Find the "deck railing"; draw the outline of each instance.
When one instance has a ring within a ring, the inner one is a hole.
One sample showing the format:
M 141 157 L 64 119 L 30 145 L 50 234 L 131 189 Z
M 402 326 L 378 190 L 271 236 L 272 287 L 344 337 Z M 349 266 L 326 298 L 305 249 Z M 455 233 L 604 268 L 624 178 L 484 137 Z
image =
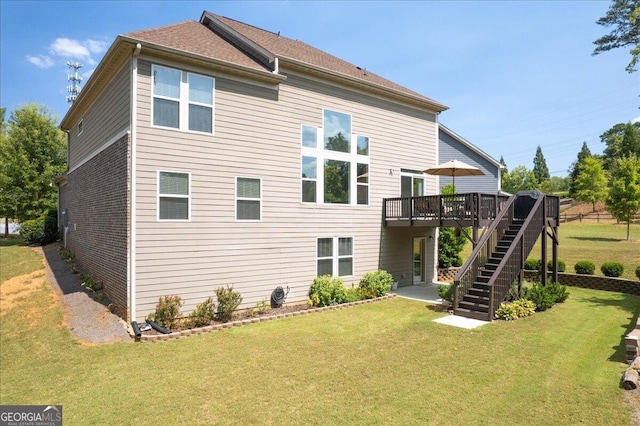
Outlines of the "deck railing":
M 464 194 L 419 196 L 415 197 L 400 197 L 384 199 L 383 204 L 384 221 L 391 220 L 438 220 L 455 219 L 463 221 L 486 220 L 494 220 L 498 213 L 509 197 L 495 194 L 473 193 Z

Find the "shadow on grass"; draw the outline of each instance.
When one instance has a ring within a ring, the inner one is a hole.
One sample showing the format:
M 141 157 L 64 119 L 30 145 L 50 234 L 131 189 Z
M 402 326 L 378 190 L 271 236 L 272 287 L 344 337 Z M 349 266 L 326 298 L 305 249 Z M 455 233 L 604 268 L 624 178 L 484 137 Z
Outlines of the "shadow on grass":
M 619 299 L 604 298 L 596 297 L 587 297 L 577 298 L 577 300 L 589 303 L 593 307 L 601 306 L 612 307 L 616 307 L 629 313 L 628 322 L 625 324 L 619 326 L 624 330 L 620 337 L 620 344 L 611 348 L 615 352 L 607 359 L 616 362 L 626 363 L 626 351 L 625 336 L 634 329 L 640 313 L 640 296 L 629 295 L 621 293 Z
M 566 238 L 573 239 L 583 241 L 604 242 L 620 242 L 625 241 L 627 240 L 617 238 L 597 237 L 584 237 L 570 236 Z
M 441 304 L 428 304 L 424 306 L 429 310 L 436 313 L 447 313 L 449 309 L 448 306 Z
M 1 239 L 0 237 L 0 247 L 7 247 L 14 246 L 25 245 L 24 241 L 21 238 L 17 237 L 12 237 L 6 238 L 2 237 Z

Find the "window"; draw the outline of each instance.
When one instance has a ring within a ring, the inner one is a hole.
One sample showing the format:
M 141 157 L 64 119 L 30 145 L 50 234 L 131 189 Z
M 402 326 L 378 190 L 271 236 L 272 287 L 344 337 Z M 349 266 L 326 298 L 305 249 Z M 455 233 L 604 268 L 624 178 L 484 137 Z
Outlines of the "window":
M 313 157 L 302 156 L 302 202 L 316 202 L 317 169 L 317 159 Z
M 214 86 L 215 81 L 213 78 L 156 65 L 152 65 L 153 85 L 153 125 L 158 126 L 205 133 L 213 133 L 213 108 Z
M 328 238 L 317 238 L 317 276 L 328 275 L 336 275 L 341 277 L 353 275 L 353 237 L 332 237 Z
M 323 128 L 317 128 L 302 124 L 301 132 L 302 164 L 301 184 L 302 202 L 307 203 L 342 204 L 351 205 L 369 205 L 369 137 L 351 134 L 352 129 L 351 118 L 349 114 L 323 109 Z M 356 143 L 352 144 L 353 139 Z
M 83 120 L 82 118 L 78 124 L 78 136 L 82 134 L 83 130 Z
M 238 177 L 236 180 L 236 219 L 240 221 L 261 221 L 261 180 L 254 178 L 246 178 Z
M 158 171 L 158 220 L 190 220 L 190 177 L 189 173 Z

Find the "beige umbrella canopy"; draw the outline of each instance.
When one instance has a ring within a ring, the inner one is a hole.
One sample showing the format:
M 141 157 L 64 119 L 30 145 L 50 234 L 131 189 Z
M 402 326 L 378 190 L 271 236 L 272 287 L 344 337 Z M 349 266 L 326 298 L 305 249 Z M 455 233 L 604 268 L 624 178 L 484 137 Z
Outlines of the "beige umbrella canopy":
M 467 176 L 484 175 L 484 173 L 478 168 L 454 159 L 433 167 L 424 170 L 424 173 L 442 176 L 451 176 L 453 179 L 453 186 L 455 191 L 455 176 Z

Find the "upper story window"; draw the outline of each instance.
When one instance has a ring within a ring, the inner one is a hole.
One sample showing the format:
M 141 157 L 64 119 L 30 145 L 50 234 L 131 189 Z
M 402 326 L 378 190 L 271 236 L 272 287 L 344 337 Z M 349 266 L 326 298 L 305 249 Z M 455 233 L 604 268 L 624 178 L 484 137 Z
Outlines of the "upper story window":
M 190 174 L 178 172 L 158 171 L 158 220 L 188 221 L 190 218 Z
M 152 68 L 153 88 L 153 106 L 152 119 L 153 125 L 157 126 L 204 133 L 213 133 L 213 106 L 215 81 L 213 78 L 153 64 Z
M 82 134 L 83 130 L 83 120 L 82 118 L 78 124 L 77 128 L 78 132 L 78 136 Z
M 301 198 L 304 203 L 363 205 L 369 205 L 369 137 L 352 134 L 351 116 L 345 113 L 323 109 L 323 128 L 318 128 L 304 124 L 301 129 L 301 147 L 302 151 L 301 168 Z

